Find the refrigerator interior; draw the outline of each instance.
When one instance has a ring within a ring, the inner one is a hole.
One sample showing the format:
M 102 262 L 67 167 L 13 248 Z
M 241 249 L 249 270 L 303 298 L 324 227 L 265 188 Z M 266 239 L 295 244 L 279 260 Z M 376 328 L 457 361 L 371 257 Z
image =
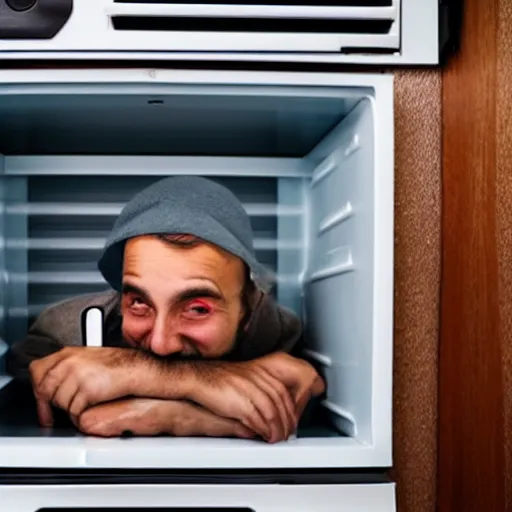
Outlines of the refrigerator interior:
M 114 74 L 106 70 L 60 71 L 0 71 L 0 399 L 0 467 L 232 468 L 385 467 L 391 465 L 393 246 L 393 114 L 391 77 L 383 75 L 164 71 L 126 70 Z M 48 305 L 74 295 L 107 289 L 95 265 L 103 242 L 122 206 L 140 189 L 163 176 L 192 173 L 209 177 L 229 187 L 239 198 L 250 215 L 258 258 L 276 274 L 274 293 L 278 301 L 302 317 L 308 346 L 304 355 L 317 364 L 327 381 L 327 396 L 313 418 L 304 422 L 294 439 L 272 446 L 256 441 L 230 439 L 146 438 L 108 440 L 82 436 L 66 425 L 50 429 L 39 429 L 31 401 L 17 394 L 3 363 L 10 343 L 23 337 L 34 318 Z

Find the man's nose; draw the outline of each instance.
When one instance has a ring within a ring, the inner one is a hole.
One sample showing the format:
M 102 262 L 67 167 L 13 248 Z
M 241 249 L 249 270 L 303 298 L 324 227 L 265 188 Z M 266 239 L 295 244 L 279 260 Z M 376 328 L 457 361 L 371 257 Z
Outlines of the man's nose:
M 170 322 L 163 320 L 157 321 L 151 334 L 149 346 L 150 351 L 160 356 L 168 356 L 182 352 L 184 348 L 183 342 L 180 335 Z

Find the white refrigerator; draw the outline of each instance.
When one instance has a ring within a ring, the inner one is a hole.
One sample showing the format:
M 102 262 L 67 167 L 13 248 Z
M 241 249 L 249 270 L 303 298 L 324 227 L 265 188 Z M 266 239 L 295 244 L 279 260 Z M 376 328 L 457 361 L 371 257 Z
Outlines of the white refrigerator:
M 209 510 L 387 512 L 396 511 L 394 482 L 387 476 L 392 464 L 393 255 L 394 126 L 392 74 L 377 71 L 293 70 L 287 64 L 308 65 L 320 62 L 383 64 L 435 63 L 439 52 L 436 2 L 399 0 L 325 1 L 325 5 L 215 4 L 180 4 L 164 1 L 10 0 L 0 6 L 0 59 L 4 63 L 0 73 L 0 507 L 3 512 L 41 512 L 91 510 Z M 30 323 L 47 305 L 77 294 L 107 289 L 95 264 L 116 215 L 137 191 L 166 175 L 204 175 L 225 185 L 238 196 L 250 216 L 258 259 L 276 274 L 275 299 L 301 316 L 307 337 L 304 356 L 316 364 L 327 381 L 327 393 L 317 411 L 290 440 L 274 445 L 237 439 L 159 438 L 102 439 L 85 437 L 68 428 L 41 429 L 3 365 L 10 344 L 24 336 Z M 267 65 L 250 69 L 254 60 Z

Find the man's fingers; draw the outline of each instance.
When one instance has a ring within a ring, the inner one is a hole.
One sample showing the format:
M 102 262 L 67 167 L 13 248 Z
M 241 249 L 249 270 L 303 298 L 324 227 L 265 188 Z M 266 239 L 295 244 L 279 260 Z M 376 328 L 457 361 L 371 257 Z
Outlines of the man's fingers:
M 67 378 L 63 378 L 60 385 L 56 388 L 53 397 L 51 397 L 52 402 L 55 406 L 60 408 L 66 411 L 69 411 L 69 407 L 73 399 L 76 395 L 78 391 L 78 386 L 77 382 L 73 379 Z
M 285 430 L 285 439 L 295 432 L 297 425 L 298 417 L 294 403 L 291 394 L 285 385 L 262 368 L 258 375 L 267 382 L 268 385 L 281 416 Z
M 324 393 L 326 389 L 325 383 L 324 379 L 320 376 L 318 375 L 315 380 L 312 387 L 312 396 L 318 396 Z
M 256 437 L 256 434 L 236 420 L 219 416 L 202 407 L 184 402 L 169 402 L 167 412 L 162 419 L 162 430 L 170 434 L 177 436 L 199 436 L 222 437 L 236 437 L 248 439 Z
M 292 391 L 294 396 L 300 393 L 301 397 L 305 388 L 309 389 L 312 396 L 317 396 L 321 394 L 325 391 L 325 383 L 311 364 L 304 360 L 294 358 L 284 354 L 272 354 L 258 360 L 258 364 L 264 368 L 269 373 L 276 378 Z
M 78 417 L 86 410 L 89 405 L 89 403 L 84 393 L 83 394 L 78 387 L 76 391 L 70 402 L 68 411 L 71 414 Z
M 63 349 L 55 353 L 40 359 L 34 361 L 30 364 L 29 369 L 30 374 L 33 384 L 38 385 L 42 382 L 47 373 L 54 368 L 63 360 L 67 357 L 67 353 L 65 349 Z
M 76 428 L 79 428 L 79 417 L 75 415 L 69 414 L 69 418 L 73 424 Z
M 44 398 L 38 398 L 36 395 L 36 402 L 38 419 L 41 426 L 46 427 L 51 427 L 53 424 L 53 414 L 50 403 Z
M 238 420 L 247 428 L 258 433 L 263 439 L 269 439 L 272 433 L 270 426 L 261 413 L 261 396 L 263 392 L 253 382 L 243 379 L 234 386 L 232 391 L 234 395 L 236 406 L 232 409 L 237 412 L 231 416 L 231 419 Z M 222 417 L 222 411 L 218 414 Z
M 261 373 L 264 378 L 268 379 L 269 382 L 277 392 L 286 411 L 285 417 L 287 422 L 288 430 L 287 438 L 296 431 L 298 420 L 298 416 L 291 392 L 287 388 L 283 383 L 269 373 L 263 368 Z
M 133 427 L 136 422 L 130 421 L 126 414 L 129 405 L 128 401 L 120 401 L 100 405 L 87 410 L 78 417 L 78 426 L 79 430 L 88 435 L 107 437 L 120 436 L 124 430 L 128 430 L 128 428 L 124 428 L 124 424 L 129 424 Z
M 323 379 L 318 375 L 310 385 L 304 385 L 299 388 L 296 394 L 296 405 L 299 415 L 303 415 L 302 414 L 308 403 L 312 398 L 321 395 L 325 390 L 325 385 Z
M 233 427 L 233 436 L 236 437 L 244 439 L 253 439 L 258 436 L 251 430 L 249 429 L 239 422 L 235 421 L 235 425 Z
M 303 412 L 311 398 L 321 395 L 325 390 L 325 385 L 324 381 L 321 377 L 317 375 L 312 382 L 307 385 L 303 385 L 297 390 L 295 399 L 296 403 L 297 410 L 299 415 L 302 415 Z
M 257 429 L 253 428 L 253 430 L 267 433 L 263 437 L 270 442 L 276 442 L 279 438 L 279 430 L 278 426 L 280 421 L 279 412 L 274 403 L 270 395 L 261 387 L 253 383 L 248 396 L 250 400 L 249 412 L 249 417 L 254 419 L 254 422 L 258 425 Z M 245 425 L 251 428 L 251 425 Z
M 190 435 L 204 436 L 203 435 L 214 437 L 235 437 L 249 439 L 256 437 L 255 433 L 236 420 L 222 418 L 213 414 L 209 414 L 208 416 L 203 417 L 194 434 L 187 434 Z
M 60 352 L 49 357 L 51 360 L 49 364 L 46 360 L 47 358 L 40 360 L 41 366 L 32 364 L 31 367 L 31 374 L 32 384 L 36 394 L 47 399 L 49 402 L 53 402 L 54 397 L 58 390 L 62 381 L 65 376 L 64 369 L 59 367 L 63 357 L 55 357 L 60 354 Z
M 300 417 L 303 413 L 308 403 L 311 398 L 311 394 L 309 389 L 303 389 L 298 392 L 296 396 L 296 408 Z
M 259 387 L 267 393 L 272 400 L 275 409 L 278 413 L 274 421 L 271 421 L 272 434 L 271 437 L 271 442 L 278 442 L 276 441 L 287 439 L 291 432 L 289 431 L 291 430 L 287 416 L 287 411 L 282 399 L 281 399 L 275 382 L 268 382 L 262 374 L 264 372 L 255 372 L 251 377 L 258 387 Z
M 241 413 L 239 416 L 231 419 L 239 420 L 245 427 L 258 433 L 263 439 L 268 439 L 272 436 L 271 428 L 261 413 L 261 406 L 258 408 L 258 402 L 261 403 L 261 399 L 257 398 L 262 394 L 261 390 L 251 383 L 247 382 L 240 394 L 241 398 Z
M 259 392 L 255 385 L 246 379 L 239 379 L 236 383 L 217 388 L 210 386 L 198 386 L 195 390 L 193 398 L 194 402 L 207 409 L 216 415 L 227 418 L 240 421 L 245 427 L 255 432 L 263 438 L 267 439 L 270 435 L 270 431 L 268 426 L 256 407 L 253 402 L 252 397 Z
M 43 391 L 42 385 L 45 377 L 51 369 L 58 365 L 63 358 L 62 351 L 56 353 L 39 360 L 32 362 L 29 368 L 36 404 L 38 419 L 41 426 L 49 427 L 53 425 L 53 414 L 51 406 L 51 400 L 56 389 L 52 389 L 50 398 L 47 393 Z

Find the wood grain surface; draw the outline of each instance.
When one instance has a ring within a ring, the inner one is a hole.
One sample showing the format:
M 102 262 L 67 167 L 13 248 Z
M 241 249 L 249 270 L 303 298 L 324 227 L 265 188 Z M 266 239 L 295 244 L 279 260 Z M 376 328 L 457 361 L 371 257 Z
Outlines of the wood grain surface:
M 441 314 L 439 364 L 439 444 L 438 467 L 438 512 L 500 512 L 505 510 L 504 401 L 504 387 L 499 295 L 500 275 L 498 253 L 499 232 L 497 227 L 497 47 L 499 0 L 468 0 L 466 4 L 461 50 L 443 72 L 443 180 Z

